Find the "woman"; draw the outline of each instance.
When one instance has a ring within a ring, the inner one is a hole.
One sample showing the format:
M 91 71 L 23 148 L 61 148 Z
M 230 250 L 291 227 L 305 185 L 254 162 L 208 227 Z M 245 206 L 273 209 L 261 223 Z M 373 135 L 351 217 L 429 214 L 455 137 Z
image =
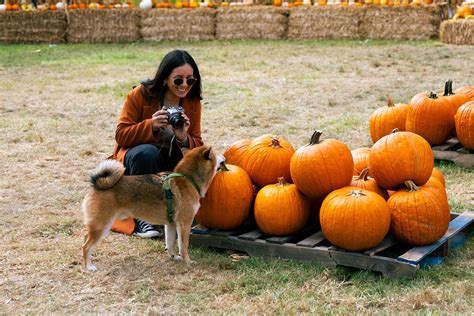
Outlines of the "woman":
M 197 65 L 189 53 L 183 50 L 174 50 L 165 55 L 154 78 L 142 82 L 139 86 L 134 88 L 127 96 L 118 121 L 115 135 L 116 143 L 113 158 L 123 162 L 126 169 L 125 174 L 130 175 L 152 174 L 162 171 L 172 171 L 182 157 L 181 147 L 193 148 L 203 145 L 201 134 L 201 78 Z M 143 221 L 131 218 L 124 220 L 116 220 L 111 230 L 128 234 L 133 234 L 145 238 L 156 237 L 160 235 L 156 227 Z M 171 124 L 170 125 L 168 112 L 172 114 Z M 182 107 L 183 112 L 177 107 Z

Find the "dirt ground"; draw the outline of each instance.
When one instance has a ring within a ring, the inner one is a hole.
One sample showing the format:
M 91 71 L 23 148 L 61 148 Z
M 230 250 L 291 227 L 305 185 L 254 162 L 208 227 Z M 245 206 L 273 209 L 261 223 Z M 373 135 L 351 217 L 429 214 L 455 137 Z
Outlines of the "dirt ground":
M 165 253 L 162 241 L 143 240 L 113 233 L 98 248 L 95 255 L 99 271 L 93 274 L 82 271 L 80 250 L 84 232 L 80 204 L 88 187 L 88 173 L 96 164 L 110 155 L 113 149 L 115 124 L 126 93 L 141 79 L 153 76 L 162 55 L 176 47 L 187 49 L 195 58 L 200 68 L 203 81 L 203 139 L 221 153 L 234 141 L 270 133 L 284 136 L 297 148 L 305 144 L 315 129 L 324 129 L 323 137 L 341 139 L 352 149 L 371 145 L 367 119 L 374 109 L 384 105 L 387 96 L 392 95 L 397 103 L 406 103 L 416 92 L 431 90 L 440 91 L 445 80 L 453 79 L 455 87 L 474 84 L 474 56 L 472 46 L 448 46 L 433 42 L 382 43 L 360 42 L 269 42 L 144 43 L 129 45 L 49 45 L 0 46 L 0 158 L 0 215 L 0 314 L 88 314 L 255 313 L 295 313 L 411 312 L 415 311 L 472 313 L 474 282 L 473 238 L 468 239 L 467 249 L 447 264 L 449 278 L 440 281 L 434 273 L 429 273 L 410 283 L 394 283 L 369 273 L 370 285 L 347 283 L 346 277 L 339 278 L 341 272 L 283 262 L 284 270 L 277 267 L 279 261 L 256 261 L 254 268 L 248 263 L 232 263 L 226 254 L 193 249 L 191 253 L 199 262 L 193 267 L 172 263 Z M 451 207 L 457 211 L 474 210 L 474 170 L 440 165 L 447 178 L 447 190 Z M 305 276 L 309 278 L 304 282 L 289 281 L 263 286 L 254 292 L 248 291 L 259 279 L 258 274 L 271 279 L 267 272 L 273 269 L 278 276 L 289 274 L 290 279 Z M 370 287 L 381 291 L 364 293 Z

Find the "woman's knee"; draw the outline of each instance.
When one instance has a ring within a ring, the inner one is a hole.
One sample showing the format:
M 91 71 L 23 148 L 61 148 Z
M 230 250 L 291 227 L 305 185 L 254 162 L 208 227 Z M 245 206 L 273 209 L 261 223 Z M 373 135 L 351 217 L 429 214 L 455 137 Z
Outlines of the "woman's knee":
M 160 157 L 160 153 L 159 149 L 155 146 L 150 144 L 142 144 L 130 149 L 126 154 L 124 163 L 129 175 L 134 175 L 150 173 L 156 173 L 158 170 L 158 166 Z

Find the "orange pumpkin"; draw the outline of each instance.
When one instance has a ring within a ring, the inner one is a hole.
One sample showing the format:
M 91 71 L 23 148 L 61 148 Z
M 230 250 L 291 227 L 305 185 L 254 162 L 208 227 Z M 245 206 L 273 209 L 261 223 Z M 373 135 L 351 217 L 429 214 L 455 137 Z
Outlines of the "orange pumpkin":
M 242 166 L 247 172 L 254 183 L 258 186 L 262 187 L 266 185 L 275 183 L 279 177 L 284 177 L 285 181 L 291 182 L 290 167 L 290 161 L 292 156 L 295 151 L 292 145 L 284 138 L 269 134 L 265 134 L 253 140 L 246 151 L 245 160 Z
M 424 186 L 418 187 L 411 181 L 407 181 L 404 188 L 399 190 L 389 198 L 388 203 L 391 213 L 391 231 L 395 238 L 409 245 L 420 246 L 430 244 L 442 237 L 446 233 L 450 219 L 450 212 L 447 198 L 438 190 L 432 187 Z
M 322 231 L 325 237 L 333 244 L 341 248 L 353 251 L 360 251 L 369 249 L 377 245 L 383 240 L 390 228 L 390 212 L 387 202 L 379 195 L 373 192 L 355 187 L 348 186 L 331 192 L 324 200 L 320 212 L 320 222 Z
M 242 168 L 229 164 L 224 164 L 216 174 L 207 192 L 205 197 L 201 199 L 201 207 L 199 211 L 196 215 L 196 220 L 202 225 L 206 227 L 227 230 L 235 229 L 244 223 L 248 216 L 253 196 L 253 187 L 250 178 Z
M 474 101 L 474 86 L 467 86 L 456 89 L 455 92 L 457 94 L 464 94 L 468 97 L 470 101 Z
M 446 183 L 445 178 L 441 170 L 435 167 L 434 167 L 432 171 L 432 173 L 431 177 L 434 177 L 438 179 L 443 186 L 444 187 L 446 187 Z
M 474 150 L 474 101 L 469 101 L 460 107 L 456 113 L 455 120 L 456 133 L 459 140 L 464 147 L 469 150 Z
M 310 215 L 310 207 L 309 200 L 298 191 L 297 187 L 293 184 L 286 183 L 283 177 L 280 177 L 277 184 L 268 185 L 262 188 L 258 193 L 255 201 L 254 210 L 254 214 L 256 222 L 260 230 L 265 234 L 277 236 L 291 235 L 301 230 L 306 224 Z
M 232 144 L 225 150 L 224 155 L 225 158 L 227 163 L 235 165 L 242 167 L 243 163 L 244 160 L 246 156 L 246 152 L 252 140 L 248 139 L 243 139 L 237 141 Z
M 434 157 L 430 146 L 427 141 L 420 136 L 411 132 L 400 132 L 395 130 L 391 134 L 383 137 L 374 144 L 371 150 L 369 167 L 372 175 L 379 186 L 388 190 L 394 190 L 405 183 L 405 181 L 412 180 L 418 185 L 422 185 L 426 183 L 431 175 L 434 164 Z
M 444 196 L 445 194 L 446 199 L 448 198 L 447 195 L 446 189 L 438 178 L 431 176 L 430 178 L 424 186 L 433 188 L 439 190 Z
M 351 151 L 351 152 L 353 159 L 354 164 L 353 175 L 356 176 L 360 174 L 364 169 L 368 168 L 369 164 L 370 157 L 370 153 L 371 149 L 367 147 L 363 147 L 361 148 L 355 149 Z
M 339 140 L 333 139 L 328 139 L 320 141 L 321 131 L 317 130 L 313 134 L 311 138 L 310 143 L 300 148 L 296 151 L 291 159 L 290 168 L 291 176 L 298 189 L 311 198 L 318 198 L 326 195 L 332 191 L 349 185 L 352 179 L 354 165 L 351 152 L 347 146 Z
M 460 106 L 469 101 L 469 97 L 466 94 L 462 93 L 454 93 L 452 90 L 452 82 L 453 81 L 449 80 L 445 82 L 445 88 L 443 96 L 447 99 L 453 110 L 453 115 L 455 114 Z
M 378 139 L 384 136 L 390 134 L 393 129 L 398 128 L 398 130 L 403 131 L 405 130 L 405 126 L 406 118 L 409 106 L 408 104 L 394 104 L 392 97 L 388 97 L 387 102 L 387 106 L 382 107 L 374 111 L 371 115 L 369 121 L 371 138 L 374 144 Z
M 456 12 L 461 18 L 466 18 L 468 16 L 473 14 L 472 8 L 471 7 L 467 5 L 462 5 L 464 6 L 459 7 Z
M 406 130 L 418 134 L 427 140 L 429 144 L 434 145 L 443 144 L 451 135 L 454 130 L 454 115 L 453 110 L 447 99 L 444 97 L 438 97 L 433 91 L 429 94 L 423 92 L 414 96 L 410 102 L 411 105 L 408 110 L 406 124 Z
M 350 186 L 352 186 L 371 191 L 376 193 L 383 197 L 386 200 L 388 200 L 389 196 L 387 191 L 379 186 L 378 185 L 374 179 L 375 178 L 369 177 L 369 168 L 365 168 L 358 176 L 353 176 Z

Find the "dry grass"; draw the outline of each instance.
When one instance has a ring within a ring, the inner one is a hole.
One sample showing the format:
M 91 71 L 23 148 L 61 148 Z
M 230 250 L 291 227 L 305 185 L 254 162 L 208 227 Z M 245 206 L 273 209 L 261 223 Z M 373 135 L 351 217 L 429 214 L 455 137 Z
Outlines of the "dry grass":
M 392 95 L 396 102 L 407 102 L 416 92 L 433 89 L 440 90 L 445 79 L 452 79 L 456 86 L 474 84 L 474 56 L 471 48 L 440 45 L 436 42 L 336 42 L 245 41 L 188 43 L 172 42 L 122 45 L 0 46 L 0 140 L 1 165 L 0 192 L 1 230 L 0 261 L 0 314 L 39 314 L 130 313 L 139 314 L 202 313 L 206 314 L 239 313 L 299 314 L 332 313 L 473 313 L 474 281 L 474 238 L 471 234 L 464 248 L 451 252 L 445 264 L 420 272 L 414 280 L 388 280 L 375 273 L 344 268 L 326 269 L 315 264 L 253 258 L 232 263 L 227 253 L 192 248 L 191 256 L 199 262 L 193 267 L 170 263 L 161 241 L 147 241 L 112 233 L 97 249 L 96 260 L 99 271 L 93 274 L 83 272 L 80 268 L 83 227 L 81 222 L 80 203 L 88 187 L 87 174 L 94 166 L 112 152 L 116 119 L 127 91 L 141 79 L 152 76 L 163 54 L 178 46 L 191 52 L 200 66 L 204 83 L 203 138 L 221 152 L 233 141 L 272 132 L 287 137 L 296 148 L 306 143 L 315 128 L 325 129 L 324 137 L 339 138 L 352 149 L 369 145 L 368 117 L 374 109 L 384 104 L 387 95 Z M 448 193 L 453 211 L 473 210 L 474 170 L 441 164 L 447 178 Z

